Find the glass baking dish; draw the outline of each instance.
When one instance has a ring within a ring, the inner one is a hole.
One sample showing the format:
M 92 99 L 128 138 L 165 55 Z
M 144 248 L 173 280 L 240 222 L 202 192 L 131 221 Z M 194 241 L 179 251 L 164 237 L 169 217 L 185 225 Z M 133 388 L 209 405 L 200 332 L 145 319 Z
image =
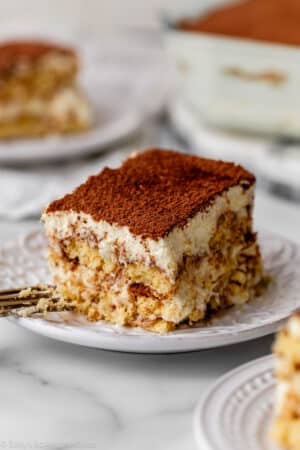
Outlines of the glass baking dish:
M 228 129 L 282 136 L 300 137 L 300 47 L 283 45 L 220 36 L 211 34 L 188 32 L 176 29 L 176 22 L 180 19 L 206 13 L 209 8 L 213 8 L 229 2 L 222 0 L 199 1 L 191 0 L 181 1 L 173 0 L 172 6 L 163 12 L 164 32 L 165 44 L 171 59 L 175 62 L 179 76 L 179 87 L 180 95 L 201 114 L 202 119 L 212 125 Z

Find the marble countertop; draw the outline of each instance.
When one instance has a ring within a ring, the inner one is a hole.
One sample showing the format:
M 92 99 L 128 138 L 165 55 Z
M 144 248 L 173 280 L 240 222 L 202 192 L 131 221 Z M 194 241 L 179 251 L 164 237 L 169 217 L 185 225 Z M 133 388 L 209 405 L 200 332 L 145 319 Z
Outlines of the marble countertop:
M 273 336 L 218 350 L 172 355 L 136 355 L 108 352 L 78 347 L 58 342 L 30 333 L 2 319 L 0 329 L 0 449 L 49 449 L 54 450 L 75 449 L 86 450 L 90 448 L 116 450 L 195 450 L 192 428 L 192 416 L 195 404 L 201 395 L 216 378 L 242 363 L 270 353 Z M 256 219 L 257 226 L 272 230 L 300 242 L 300 206 L 276 199 L 259 191 L 257 196 Z M 14 223 L 0 222 L 0 241 L 3 242 L 36 225 L 32 222 Z

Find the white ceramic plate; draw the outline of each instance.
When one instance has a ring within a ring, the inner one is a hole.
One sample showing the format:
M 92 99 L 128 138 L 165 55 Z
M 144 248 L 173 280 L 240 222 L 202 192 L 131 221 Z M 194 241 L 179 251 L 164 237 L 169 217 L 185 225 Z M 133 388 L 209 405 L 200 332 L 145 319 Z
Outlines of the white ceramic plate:
M 56 136 L 34 139 L 21 139 L 0 141 L 0 163 L 17 163 L 47 160 L 54 160 L 70 158 L 101 150 L 134 133 L 154 114 L 158 113 L 165 106 L 172 90 L 172 76 L 158 39 L 152 39 L 150 34 L 139 32 L 132 32 L 104 33 L 94 34 L 72 29 L 51 28 L 42 30 L 36 27 L 26 26 L 22 25 L 10 25 L 0 30 L 0 39 L 6 39 L 10 37 L 39 37 L 73 46 L 78 50 L 82 61 L 81 84 L 90 100 L 94 115 L 93 127 L 87 132 L 65 136 Z
M 194 431 L 199 450 L 279 450 L 271 441 L 269 435 L 272 418 L 272 405 L 275 383 L 273 375 L 273 368 L 274 360 L 272 355 L 252 361 L 230 372 L 221 378 L 209 391 L 197 406 L 194 417 Z
M 162 353 L 183 352 L 217 347 L 249 340 L 274 332 L 291 313 L 300 306 L 300 247 L 274 234 L 263 232 L 260 237 L 265 266 L 266 270 L 273 276 L 275 281 L 271 284 L 263 296 L 245 305 L 231 308 L 218 317 L 211 321 L 210 326 L 201 326 L 190 329 L 183 329 L 164 335 L 159 335 L 139 329 L 127 328 L 108 324 L 103 322 L 93 323 L 87 322 L 83 317 L 69 313 L 57 314 L 49 314 L 47 318 L 33 318 L 11 319 L 16 323 L 35 332 L 52 338 L 85 346 L 118 351 L 152 353 Z M 0 248 L 0 289 L 29 286 L 41 282 L 51 282 L 45 259 L 45 239 L 41 231 L 29 234 L 15 242 Z

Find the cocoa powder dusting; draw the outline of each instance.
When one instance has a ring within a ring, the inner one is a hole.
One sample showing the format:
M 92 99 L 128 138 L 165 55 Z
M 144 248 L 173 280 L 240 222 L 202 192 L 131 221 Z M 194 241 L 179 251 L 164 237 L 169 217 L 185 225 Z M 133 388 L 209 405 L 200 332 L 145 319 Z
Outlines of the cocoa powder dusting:
M 247 0 L 245 1 L 231 2 L 224 6 L 210 11 L 202 16 L 184 19 L 177 24 L 177 28 L 187 31 L 209 33 L 233 37 L 291 45 L 300 45 L 300 4 L 299 0 Z
M 75 53 L 72 49 L 57 45 L 53 43 L 42 41 L 35 40 L 33 41 L 21 40 L 19 41 L 9 41 L 5 42 L 0 45 L 0 72 L 9 70 L 18 64 L 24 62 L 34 63 L 34 62 L 48 53 L 51 52 L 59 53 L 67 56 L 71 56 L 76 57 Z
M 240 166 L 230 163 L 206 159 L 182 154 L 167 150 L 151 149 L 125 161 L 121 167 L 117 169 L 106 168 L 98 175 L 89 177 L 87 181 L 70 194 L 51 203 L 45 212 L 68 211 L 83 212 L 92 216 L 95 221 L 103 221 L 121 226 L 127 226 L 133 234 L 151 238 L 156 240 L 168 234 L 174 226 L 184 226 L 188 219 L 209 206 L 217 195 L 231 187 L 239 184 L 245 189 L 255 182 L 255 177 Z

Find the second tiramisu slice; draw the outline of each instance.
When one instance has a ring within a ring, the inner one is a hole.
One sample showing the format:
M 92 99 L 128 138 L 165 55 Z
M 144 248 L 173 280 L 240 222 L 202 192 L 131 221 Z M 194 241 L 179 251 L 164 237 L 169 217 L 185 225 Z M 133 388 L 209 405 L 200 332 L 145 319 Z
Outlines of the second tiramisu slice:
M 0 44 L 0 138 L 30 137 L 83 131 L 91 126 L 91 110 L 88 102 L 78 85 L 77 78 L 80 65 L 78 55 L 73 49 L 47 42 L 35 40 L 6 41 Z

